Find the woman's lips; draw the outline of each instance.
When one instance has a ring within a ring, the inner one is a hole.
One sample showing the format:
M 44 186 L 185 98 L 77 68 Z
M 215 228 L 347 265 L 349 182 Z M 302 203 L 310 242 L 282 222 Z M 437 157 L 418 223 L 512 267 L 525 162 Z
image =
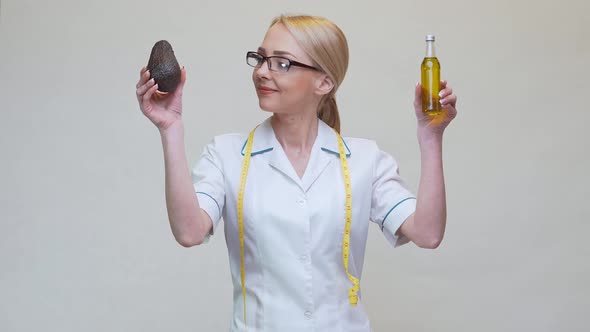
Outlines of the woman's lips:
M 257 87 L 257 89 L 260 94 L 267 95 L 277 92 L 277 90 L 272 89 L 265 87 L 260 87 L 261 86 Z

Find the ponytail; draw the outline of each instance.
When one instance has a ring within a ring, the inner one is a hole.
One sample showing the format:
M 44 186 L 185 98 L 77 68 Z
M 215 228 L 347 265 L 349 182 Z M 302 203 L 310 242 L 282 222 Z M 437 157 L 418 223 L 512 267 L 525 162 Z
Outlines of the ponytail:
M 318 118 L 327 124 L 339 133 L 340 133 L 340 119 L 337 105 L 334 94 L 329 94 L 320 104 L 318 114 Z

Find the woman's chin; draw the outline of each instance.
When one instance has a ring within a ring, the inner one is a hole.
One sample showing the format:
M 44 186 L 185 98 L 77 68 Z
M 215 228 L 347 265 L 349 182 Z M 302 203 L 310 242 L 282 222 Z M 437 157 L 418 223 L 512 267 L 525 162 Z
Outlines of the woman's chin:
M 273 106 L 268 104 L 270 103 L 260 100 L 259 102 L 259 106 L 261 110 L 266 112 L 273 113 L 275 112 L 275 107 L 271 107 Z

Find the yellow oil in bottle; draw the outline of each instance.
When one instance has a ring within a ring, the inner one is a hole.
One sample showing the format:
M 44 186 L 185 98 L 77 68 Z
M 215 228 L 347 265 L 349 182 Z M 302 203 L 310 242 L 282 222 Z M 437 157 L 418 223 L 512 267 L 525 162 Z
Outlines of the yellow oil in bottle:
M 421 87 L 422 111 L 430 115 L 437 115 L 441 113 L 442 109 L 439 101 L 440 83 L 440 64 L 435 54 L 434 45 L 434 35 L 426 35 L 426 42 L 427 43 L 426 54 L 421 65 Z

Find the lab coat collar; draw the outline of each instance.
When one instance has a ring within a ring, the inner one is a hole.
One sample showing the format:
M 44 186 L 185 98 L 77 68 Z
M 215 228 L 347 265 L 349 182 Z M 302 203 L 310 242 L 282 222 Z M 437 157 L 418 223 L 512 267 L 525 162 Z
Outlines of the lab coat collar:
M 302 178 L 297 175 L 275 135 L 270 122 L 270 117 L 255 129 L 251 156 L 254 158 L 262 157 L 267 160 L 270 166 L 283 173 L 299 186 L 303 192 L 307 192 L 312 185 L 331 162 L 339 159 L 338 137 L 335 131 L 323 121 L 318 119 L 318 134 L 314 143 L 308 163 Z M 347 158 L 352 154 L 348 145 L 344 142 Z M 244 156 L 247 138 L 241 150 L 241 154 Z
M 266 153 L 275 150 L 279 144 L 272 128 L 269 117 L 259 125 L 255 132 L 251 156 L 253 157 L 257 155 Z M 328 125 L 320 119 L 318 119 L 318 135 L 316 139 L 318 141 L 313 145 L 320 147 L 323 152 L 330 153 L 339 156 L 338 138 L 334 130 Z M 350 157 L 351 151 L 343 138 L 346 153 L 346 157 Z M 244 155 L 246 147 L 247 138 L 241 149 L 241 154 Z

